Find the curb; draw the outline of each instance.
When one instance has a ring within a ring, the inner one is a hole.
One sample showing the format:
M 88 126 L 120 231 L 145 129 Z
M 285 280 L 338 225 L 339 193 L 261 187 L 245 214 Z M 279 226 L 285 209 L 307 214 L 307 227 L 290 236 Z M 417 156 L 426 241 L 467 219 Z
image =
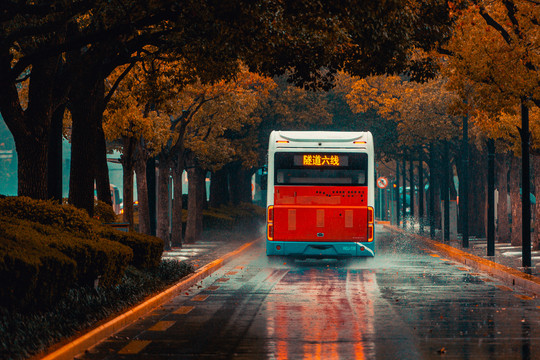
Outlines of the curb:
M 458 249 L 443 243 L 438 242 L 416 234 L 405 233 L 406 235 L 413 237 L 422 241 L 436 250 L 457 261 L 477 270 L 484 272 L 500 280 L 508 286 L 516 286 L 540 298 L 540 279 L 536 277 L 517 270 L 513 268 L 494 262 Z M 384 227 L 394 232 L 403 233 L 403 231 L 395 226 L 384 224 Z
M 262 236 L 253 241 L 245 244 L 237 249 L 210 263 L 196 270 L 194 273 L 183 280 L 144 302 L 130 309 L 121 315 L 94 329 L 49 354 L 44 356 L 41 360 L 71 360 L 77 355 L 88 349 L 127 326 L 174 297 L 179 293 L 190 287 L 219 269 L 236 256 L 240 254 L 262 239 Z

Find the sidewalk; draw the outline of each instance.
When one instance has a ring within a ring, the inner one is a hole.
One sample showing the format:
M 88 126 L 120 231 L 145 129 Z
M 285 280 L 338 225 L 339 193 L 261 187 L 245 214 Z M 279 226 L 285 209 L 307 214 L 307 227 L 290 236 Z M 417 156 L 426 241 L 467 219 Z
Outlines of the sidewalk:
M 205 230 L 202 235 L 200 240 L 192 244 L 185 244 L 180 248 L 173 248 L 163 252 L 162 259 L 174 259 L 180 261 L 188 261 L 194 266 L 195 270 L 220 258 L 245 244 L 250 242 L 263 235 L 252 229 L 244 230 L 237 228 L 229 230 Z M 261 226 L 262 231 L 265 227 Z
M 163 259 L 175 259 L 179 261 L 187 261 L 193 264 L 195 271 L 167 289 L 87 332 L 83 332 L 81 336 L 72 339 L 67 343 L 58 348 L 53 346 L 50 353 L 46 354 L 41 360 L 70 360 L 87 349 L 104 340 L 135 321 L 194 285 L 220 268 L 229 261 L 240 254 L 262 238 L 258 229 L 246 230 L 239 228 L 228 230 L 212 230 L 203 232 L 202 239 L 193 244 L 187 244 L 180 248 L 167 251 L 163 253 Z
M 430 231 L 429 226 L 425 226 L 423 234 L 420 234 L 419 227 L 411 226 L 405 229 L 389 224 L 389 222 L 378 222 L 390 231 L 406 234 L 424 242 L 429 246 L 460 262 L 470 266 L 480 271 L 484 271 L 506 283 L 510 286 L 518 286 L 535 295 L 540 297 L 540 251 L 532 251 L 532 267 L 524 269 L 522 266 L 522 250 L 521 246 L 513 246 L 509 243 L 495 243 L 495 256 L 487 256 L 487 239 L 469 238 L 469 248 L 462 247 L 461 239 L 456 239 L 449 242 L 443 242 L 439 239 L 429 239 Z

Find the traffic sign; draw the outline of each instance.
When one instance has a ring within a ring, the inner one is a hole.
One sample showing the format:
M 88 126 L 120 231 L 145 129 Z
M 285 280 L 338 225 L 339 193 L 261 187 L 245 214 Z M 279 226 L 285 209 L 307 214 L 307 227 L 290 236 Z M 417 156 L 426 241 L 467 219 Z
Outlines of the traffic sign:
M 387 187 L 388 183 L 388 179 L 385 177 L 379 177 L 377 180 L 377 187 L 383 189 Z

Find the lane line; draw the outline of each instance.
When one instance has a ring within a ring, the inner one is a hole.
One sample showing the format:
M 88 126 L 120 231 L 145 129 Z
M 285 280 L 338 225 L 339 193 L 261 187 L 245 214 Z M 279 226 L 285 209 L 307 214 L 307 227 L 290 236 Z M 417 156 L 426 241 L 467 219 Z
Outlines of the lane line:
M 126 354 L 126 355 L 139 353 L 141 351 L 151 343 L 151 341 L 147 340 L 133 340 L 127 345 L 125 347 L 118 351 L 118 354 Z
M 506 286 L 502 285 L 496 285 L 494 286 L 504 291 L 512 291 L 514 290 Z
M 182 315 L 190 313 L 194 308 L 194 306 L 182 306 L 173 312 L 173 314 L 178 314 Z
M 160 321 L 158 322 L 148 329 L 150 331 L 165 331 L 176 323 L 176 321 Z
M 522 300 L 534 300 L 534 298 L 526 295 L 518 294 L 514 294 L 514 296 Z
M 194 296 L 191 300 L 191 301 L 195 301 L 202 302 L 206 300 L 209 296 L 210 295 L 196 295 L 198 296 Z

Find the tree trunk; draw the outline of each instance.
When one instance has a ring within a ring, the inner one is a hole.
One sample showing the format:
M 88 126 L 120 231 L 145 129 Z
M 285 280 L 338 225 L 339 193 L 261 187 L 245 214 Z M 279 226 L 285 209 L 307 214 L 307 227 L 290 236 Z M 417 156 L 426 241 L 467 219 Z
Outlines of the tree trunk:
M 498 154 L 496 157 L 497 190 L 498 190 L 497 218 L 496 235 L 497 242 L 509 243 L 511 239 L 511 228 L 509 220 L 508 207 L 508 174 L 509 170 L 508 157 L 508 153 L 504 154 Z
M 129 223 L 130 230 L 133 230 L 134 226 L 134 221 L 133 214 L 134 216 L 133 199 L 134 162 L 133 160 L 134 156 L 133 152 L 134 152 L 135 139 L 131 137 L 123 137 L 123 153 L 121 157 L 121 161 L 123 169 L 123 221 Z
M 540 192 L 540 156 L 537 155 L 532 157 L 533 167 L 534 191 L 536 202 L 534 209 L 534 213 L 533 222 L 534 226 L 533 241 L 532 239 L 533 245 L 533 250 L 540 250 L 540 224 L 537 222 L 540 218 L 540 206 L 539 202 Z
M 217 208 L 228 203 L 229 201 L 228 176 L 228 170 L 226 166 L 221 169 L 216 171 L 211 174 L 210 193 L 210 207 Z
M 98 156 L 102 156 L 102 146 L 100 142 L 100 134 L 102 123 L 104 91 L 103 77 L 98 73 L 87 71 L 77 78 L 77 83 L 70 95 L 70 109 L 72 116 L 72 136 L 70 186 L 69 202 L 77 207 L 87 210 L 89 214 L 93 216 L 94 194 L 94 181 L 96 177 L 97 161 Z M 103 186 L 101 182 L 99 187 L 103 192 Z
M 18 156 L 18 196 L 28 196 L 37 199 L 47 199 L 48 195 L 47 188 L 47 142 L 40 139 L 20 139 L 16 143 L 16 148 Z
M 230 197 L 231 201 L 235 206 L 243 202 L 246 203 L 252 203 L 251 180 L 252 174 L 251 170 L 245 169 L 242 166 L 240 162 L 239 162 L 232 165 L 229 173 Z
M 171 241 L 173 247 L 182 247 L 183 234 L 182 233 L 183 229 L 182 218 L 182 176 L 184 169 L 184 162 L 183 149 L 179 149 L 176 160 L 173 166 L 173 182 L 174 188 L 173 192 L 174 194 L 172 214 L 172 224 Z
M 441 208 L 441 191 L 440 193 L 441 176 L 442 172 L 441 167 L 441 161 L 440 157 L 438 153 L 438 146 L 434 145 L 430 155 L 432 158 L 431 162 L 432 168 L 430 168 L 430 173 L 433 177 L 430 184 L 430 189 L 433 193 L 433 207 L 430 211 L 430 216 L 432 216 L 434 229 L 441 229 L 442 222 L 441 219 L 442 215 Z
M 151 235 L 149 211 L 149 202 L 147 178 L 147 158 L 141 153 L 145 150 L 141 149 L 142 145 L 139 143 L 137 147 L 135 159 L 135 165 L 134 165 L 136 177 L 138 205 L 139 228 L 138 231 L 142 233 Z
M 418 215 L 420 227 L 420 232 L 423 233 L 424 231 L 424 201 L 424 163 L 423 165 L 424 150 L 421 148 L 419 151 L 418 175 Z
M 60 64 L 59 57 L 46 57 L 41 61 L 35 61 L 32 66 L 28 95 L 28 107 L 24 111 L 21 105 L 17 90 L 17 85 L 10 78 L 0 82 L 0 113 L 14 138 L 18 159 L 18 195 L 39 199 L 48 199 L 48 193 L 48 148 L 51 119 L 54 109 L 54 103 L 56 99 L 53 95 L 56 83 L 56 78 Z M 0 58 L 0 66 L 4 76 L 8 76 L 11 69 L 10 59 L 13 58 L 8 54 L 1 53 Z
M 515 246 L 520 246 L 522 242 L 522 222 L 521 207 L 520 184 L 520 160 L 513 155 L 511 159 L 510 172 L 510 192 L 511 214 L 511 244 Z
M 158 196 L 157 200 L 158 204 L 157 217 L 157 237 L 161 238 L 164 242 L 165 249 L 170 249 L 169 220 L 169 200 L 170 196 L 169 191 L 169 186 L 170 166 L 165 155 L 160 155 L 158 170 Z
M 203 210 L 208 209 L 207 194 L 206 181 L 206 177 L 207 171 L 203 169 L 196 169 L 201 172 L 197 178 L 199 182 L 198 187 L 197 195 L 199 198 L 198 206 L 199 206 L 197 213 L 196 224 L 196 231 L 197 239 L 201 238 L 203 230 Z
M 97 199 L 106 203 L 112 206 L 112 199 L 110 186 L 108 162 L 107 161 L 107 155 L 106 142 L 103 127 L 103 121 L 102 113 L 99 113 L 96 122 L 96 140 L 95 147 L 96 145 L 95 164 L 95 175 L 97 195 Z M 104 106 L 102 101 L 100 106 Z M 103 81 L 99 83 L 103 85 Z
M 188 243 L 193 243 L 198 240 L 202 229 L 202 210 L 203 208 L 201 192 L 202 192 L 201 185 L 204 186 L 204 174 L 203 170 L 196 166 L 192 166 L 187 170 L 188 176 L 188 215 L 186 227 L 185 242 Z
M 63 192 L 62 183 L 63 174 L 62 171 L 63 167 L 62 146 L 63 118 L 65 110 L 65 104 L 56 109 L 51 118 L 51 127 L 49 135 L 48 160 L 48 165 L 47 178 L 48 198 L 61 201 Z
M 146 167 L 146 174 L 148 197 L 148 203 L 150 230 L 150 235 L 156 235 L 157 222 L 156 211 L 156 205 L 157 201 L 156 196 L 156 158 L 152 158 L 147 161 Z
M 213 172 L 211 176 L 210 187 L 210 207 L 216 208 L 222 205 L 226 205 L 229 201 L 229 172 L 227 167 L 223 167 L 223 168 L 217 171 Z
M 415 188 L 414 167 L 413 154 L 411 151 L 409 159 L 409 180 L 410 188 L 409 192 L 410 202 L 410 214 L 411 222 L 414 222 L 415 212 Z
M 487 156 L 474 147 L 470 148 L 470 160 L 471 168 L 475 169 L 475 176 L 470 178 L 469 186 L 469 194 L 470 198 L 469 205 L 469 212 L 470 216 L 469 229 L 470 234 L 481 238 L 485 237 L 487 210 L 486 196 L 487 178 Z

